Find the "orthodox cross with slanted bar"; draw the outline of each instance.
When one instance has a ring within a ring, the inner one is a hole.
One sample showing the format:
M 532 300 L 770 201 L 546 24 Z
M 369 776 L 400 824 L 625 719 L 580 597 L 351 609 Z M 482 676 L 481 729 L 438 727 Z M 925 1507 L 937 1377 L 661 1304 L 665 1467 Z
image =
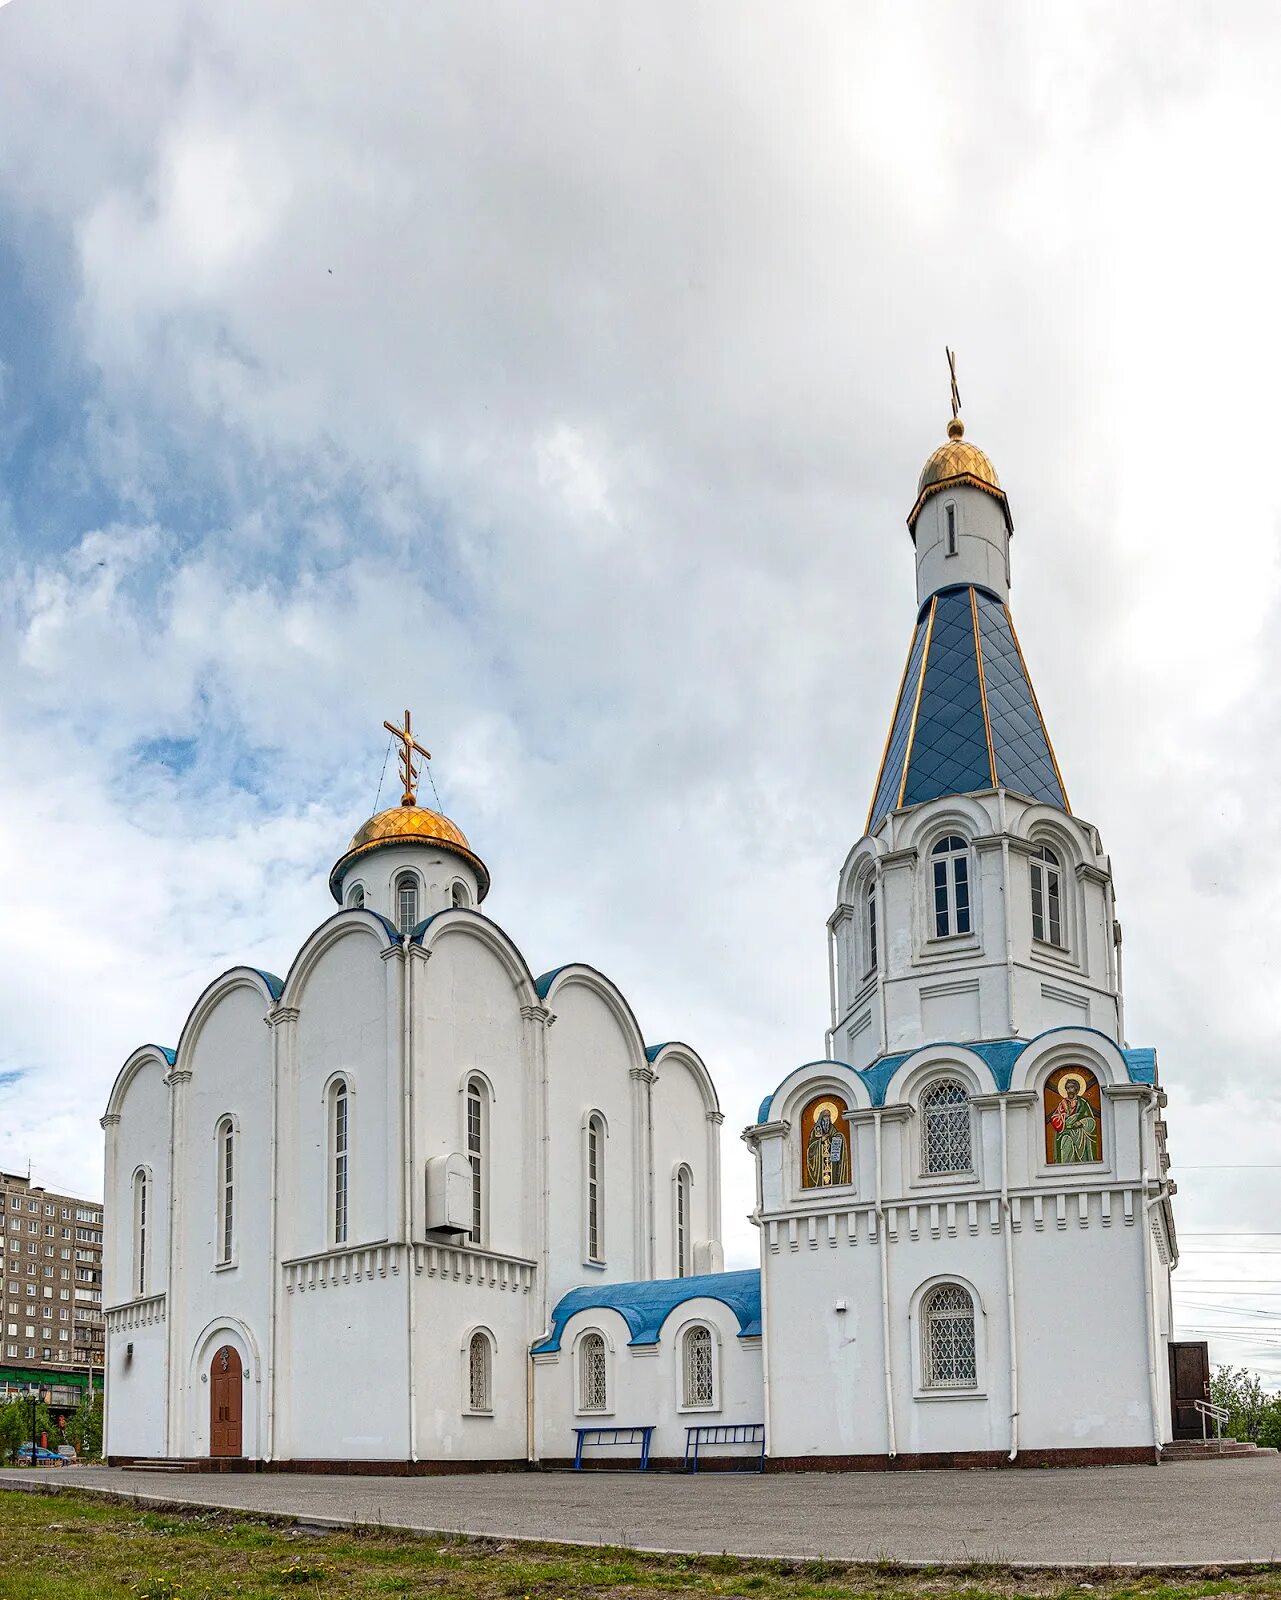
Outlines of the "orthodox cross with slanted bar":
M 945 351 L 950 373 L 952 414 L 954 419 L 958 418 L 961 406 L 956 370 L 956 356 L 954 351 L 945 346 Z
M 404 728 L 399 728 L 389 721 L 384 721 L 384 728 L 402 743 L 399 755 L 401 777 L 403 789 L 402 806 L 416 806 L 416 791 L 418 771 L 414 756 L 416 752 L 425 759 L 430 760 L 430 753 L 413 737 L 410 712 L 407 708 L 404 714 Z

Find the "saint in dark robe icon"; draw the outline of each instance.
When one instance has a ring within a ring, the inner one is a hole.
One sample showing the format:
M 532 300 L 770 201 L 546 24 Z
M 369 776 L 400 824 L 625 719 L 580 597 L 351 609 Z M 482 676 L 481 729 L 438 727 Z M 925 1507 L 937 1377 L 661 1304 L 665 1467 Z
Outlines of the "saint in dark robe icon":
M 805 1187 L 823 1187 L 849 1184 L 851 1180 L 849 1144 L 846 1137 L 835 1125 L 844 1112 L 833 1101 L 825 1101 L 818 1107 L 807 1143 L 806 1156 Z

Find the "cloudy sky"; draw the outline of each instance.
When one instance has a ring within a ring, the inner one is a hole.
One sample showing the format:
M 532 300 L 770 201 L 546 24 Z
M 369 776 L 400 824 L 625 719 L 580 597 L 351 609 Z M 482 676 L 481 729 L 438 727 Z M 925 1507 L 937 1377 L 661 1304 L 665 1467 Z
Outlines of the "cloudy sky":
M 326 871 L 374 802 L 385 752 L 382 718 L 412 705 L 444 804 L 493 870 L 489 909 L 541 969 L 584 958 L 617 979 L 652 1039 L 687 1038 L 710 1062 L 726 1105 L 726 1252 L 751 1260 L 750 1161 L 736 1140 L 764 1090 L 823 1047 L 826 933 L 839 864 L 861 828 L 913 617 L 913 566 L 904 514 L 948 415 L 943 343 L 957 347 L 969 435 L 992 455 L 1012 498 L 1015 615 L 1073 801 L 1112 851 L 1124 925 L 1130 1042 L 1159 1046 L 1179 1188 L 1181 1329 L 1281 1381 L 1281 1278 L 1275 968 L 1281 943 L 1278 478 L 1273 466 L 1281 385 L 1274 203 L 1281 15 L 1271 6 L 673 4 L 382 4 L 17 0 L 0 11 L 0 344 L 0 1167 L 100 1192 L 100 1113 L 119 1062 L 140 1041 L 170 1042 L 207 979 L 239 960 L 279 970 L 327 910 Z

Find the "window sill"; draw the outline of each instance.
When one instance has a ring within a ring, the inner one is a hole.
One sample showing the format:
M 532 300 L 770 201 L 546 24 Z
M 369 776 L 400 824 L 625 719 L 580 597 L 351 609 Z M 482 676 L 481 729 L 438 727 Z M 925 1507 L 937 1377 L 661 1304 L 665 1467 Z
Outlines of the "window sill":
M 602 1271 L 607 1270 L 607 1262 L 600 1260 L 585 1260 L 580 1263 L 583 1270 Z
M 723 1408 L 719 1402 L 707 1405 L 680 1405 L 676 1408 L 678 1414 L 713 1414 L 720 1413 Z
M 604 1411 L 584 1411 L 575 1409 L 574 1415 L 581 1421 L 584 1426 L 591 1427 L 596 1419 L 604 1419 L 603 1426 L 612 1426 L 615 1413 L 612 1409 Z
M 226 1272 L 238 1269 L 238 1258 L 233 1257 L 228 1260 L 216 1262 L 213 1267 L 213 1272 Z
M 462 1411 L 461 1415 L 465 1418 L 469 1418 L 492 1419 L 494 1415 L 493 1408 L 482 1409 L 474 1408 L 467 1408 Z
M 979 1182 L 977 1173 L 971 1168 L 950 1172 L 919 1172 L 915 1180 L 915 1186 L 929 1189 L 971 1187 L 977 1187 Z
M 985 1391 L 977 1389 L 958 1389 L 954 1390 L 934 1389 L 918 1389 L 914 1394 L 914 1400 L 923 1403 L 969 1401 L 986 1401 L 987 1396 Z

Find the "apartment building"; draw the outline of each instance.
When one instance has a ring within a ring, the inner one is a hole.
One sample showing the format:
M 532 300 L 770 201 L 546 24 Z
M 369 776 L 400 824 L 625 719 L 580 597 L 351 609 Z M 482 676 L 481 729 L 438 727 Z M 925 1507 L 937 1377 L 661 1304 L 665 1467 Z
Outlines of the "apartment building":
M 3 1279 L 0 1283 L 0 1390 L 33 1383 L 59 1390 L 62 1404 L 72 1398 L 65 1391 L 101 1387 L 105 1344 L 102 1305 L 103 1205 L 52 1191 L 14 1174 L 0 1172 L 0 1231 L 3 1235 Z

